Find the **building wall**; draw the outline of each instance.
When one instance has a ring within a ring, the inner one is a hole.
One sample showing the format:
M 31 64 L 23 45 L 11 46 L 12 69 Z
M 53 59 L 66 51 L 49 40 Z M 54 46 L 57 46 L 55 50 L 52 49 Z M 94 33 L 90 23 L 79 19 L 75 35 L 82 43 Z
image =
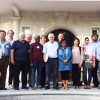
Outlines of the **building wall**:
M 31 28 L 31 32 L 33 36 L 37 34 L 42 35 L 42 34 L 46 34 L 53 30 L 61 28 L 62 29 L 67 29 L 72 32 L 75 36 L 79 37 L 81 41 L 81 45 L 82 44 L 84 40 L 83 40 L 86 36 L 90 37 L 92 33 L 92 28 L 98 28 L 100 31 L 100 13 L 76 13 L 60 12 L 33 12 L 35 13 L 31 12 L 21 12 L 20 29 L 20 31 L 22 31 L 22 27 L 27 26 L 29 26 Z M 10 14 L 6 15 L 4 15 L 0 16 L 0 29 L 3 29 L 7 31 L 10 29 L 12 29 L 13 21 Z

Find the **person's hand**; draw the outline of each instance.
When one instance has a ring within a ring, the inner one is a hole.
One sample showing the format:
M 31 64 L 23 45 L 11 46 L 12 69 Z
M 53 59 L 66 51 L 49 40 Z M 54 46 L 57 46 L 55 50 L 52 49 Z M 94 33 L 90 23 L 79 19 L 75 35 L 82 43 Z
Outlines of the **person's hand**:
M 63 61 L 65 65 L 66 64 L 69 62 L 66 60 Z
M 95 68 L 95 63 L 93 63 L 93 68 Z
M 14 59 L 11 59 L 11 62 L 14 66 L 15 64 L 15 63 Z
M 80 63 L 79 66 L 80 69 L 82 67 L 82 63 Z
M 33 63 L 31 63 L 30 66 L 33 67 Z

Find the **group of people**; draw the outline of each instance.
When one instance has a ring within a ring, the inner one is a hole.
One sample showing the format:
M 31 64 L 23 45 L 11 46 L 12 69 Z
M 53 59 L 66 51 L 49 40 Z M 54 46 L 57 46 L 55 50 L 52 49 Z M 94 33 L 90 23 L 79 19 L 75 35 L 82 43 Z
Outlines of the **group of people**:
M 64 38 L 64 37 L 63 33 L 59 33 L 58 37 L 58 41 L 54 41 L 55 36 L 51 32 L 48 36 L 48 43 L 45 35 L 40 36 L 38 35 L 37 34 L 34 38 L 36 42 L 32 43 L 32 35 L 30 34 L 19 33 L 19 37 L 18 41 L 13 39 L 14 34 L 13 30 L 9 30 L 7 33 L 9 39 L 7 41 L 6 37 L 6 33 L 4 30 L 0 30 L 0 90 L 7 90 L 7 88 L 5 88 L 5 85 L 7 70 L 9 64 L 9 88 L 14 88 L 15 90 L 19 90 L 19 83 L 20 81 L 19 76 L 21 71 L 22 90 L 23 89 L 29 89 L 27 86 L 27 76 L 29 73 L 29 77 L 28 79 L 29 85 L 33 90 L 40 89 L 43 87 L 46 89 L 50 89 L 50 84 L 51 74 L 52 72 L 53 84 L 53 89 L 59 89 L 58 74 L 59 71 L 61 74 L 62 84 L 62 88 L 68 90 L 69 73 L 72 72 L 72 76 L 73 86 L 74 89 L 79 89 L 80 87 L 81 68 L 83 67 L 83 75 L 84 89 L 90 89 L 91 87 L 91 80 L 93 76 L 93 82 L 94 86 L 92 87 L 99 87 L 98 79 L 97 75 L 97 71 L 99 68 L 99 77 L 100 75 L 100 43 L 98 39 L 99 37 L 97 33 L 93 33 L 91 37 L 92 38 L 92 42 L 90 44 L 89 39 L 87 36 L 84 40 L 84 44 L 80 47 L 80 40 L 77 38 L 74 39 L 72 47 L 69 47 L 67 42 Z

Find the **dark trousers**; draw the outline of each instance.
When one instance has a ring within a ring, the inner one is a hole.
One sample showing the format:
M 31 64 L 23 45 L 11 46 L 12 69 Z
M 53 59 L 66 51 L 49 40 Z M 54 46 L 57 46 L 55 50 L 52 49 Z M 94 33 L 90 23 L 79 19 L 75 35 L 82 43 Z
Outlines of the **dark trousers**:
M 58 59 L 56 58 L 49 58 L 47 62 L 46 63 L 46 68 L 45 66 L 46 70 L 46 86 L 50 86 L 50 81 L 51 71 L 52 69 L 53 79 L 53 86 L 56 86 L 58 81 L 58 76 L 57 78 L 58 74 L 58 70 L 57 72 L 58 68 Z
M 21 70 L 22 72 L 22 79 L 21 77 L 22 81 L 22 87 L 26 87 L 27 85 L 27 79 L 28 65 L 28 61 L 22 61 L 24 60 L 20 61 L 22 60 L 19 61 L 15 61 L 14 72 L 14 88 L 19 87 L 19 75 Z
M 92 68 L 86 68 L 85 63 L 83 67 L 83 71 L 84 83 L 86 85 L 90 85 L 92 76 Z M 88 72 L 88 79 L 87 76 L 87 70 Z
M 72 76 L 73 82 L 73 86 L 80 86 L 80 82 L 81 72 L 81 68 L 78 67 L 79 64 L 72 64 Z
M 97 73 L 98 64 L 98 60 L 94 61 L 96 62 L 95 66 L 96 64 L 95 68 L 92 69 L 92 72 L 93 82 L 95 86 L 98 86 L 98 82 Z
M 14 75 L 13 76 L 14 72 L 13 74 L 14 66 L 11 62 L 9 65 L 9 85 L 12 84 L 13 79 Z
M 43 65 L 41 75 L 41 86 L 44 87 L 45 85 L 46 80 L 46 76 L 45 65 Z
M 31 78 L 32 70 L 30 64 L 30 62 L 28 62 L 28 78 L 29 86 L 33 86 L 31 84 Z
M 6 78 L 7 69 L 9 61 L 9 58 L 8 57 L 4 57 L 0 59 L 0 88 L 5 88 L 5 84 Z

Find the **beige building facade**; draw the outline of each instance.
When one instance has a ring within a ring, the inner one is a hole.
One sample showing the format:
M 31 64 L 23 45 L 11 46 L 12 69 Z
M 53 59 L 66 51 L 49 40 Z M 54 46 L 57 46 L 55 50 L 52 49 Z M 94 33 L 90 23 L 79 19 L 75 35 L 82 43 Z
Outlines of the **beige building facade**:
M 14 30 L 15 34 L 15 39 L 18 39 L 18 36 L 19 32 L 25 32 L 27 35 L 27 33 L 31 33 L 33 37 L 37 34 L 42 35 L 47 35 L 51 32 L 58 29 L 62 29 L 67 30 L 76 37 L 77 37 L 81 40 L 81 44 L 83 44 L 84 40 L 84 39 L 87 35 L 90 39 L 93 31 L 96 31 L 100 36 L 100 13 L 78 13 L 72 12 L 74 13 L 64 12 L 22 12 L 21 11 L 20 16 L 12 16 L 12 14 L 1 15 L 0 18 L 0 29 L 2 29 L 6 31 L 10 30 L 10 29 Z M 66 35 L 67 37 L 67 32 Z

